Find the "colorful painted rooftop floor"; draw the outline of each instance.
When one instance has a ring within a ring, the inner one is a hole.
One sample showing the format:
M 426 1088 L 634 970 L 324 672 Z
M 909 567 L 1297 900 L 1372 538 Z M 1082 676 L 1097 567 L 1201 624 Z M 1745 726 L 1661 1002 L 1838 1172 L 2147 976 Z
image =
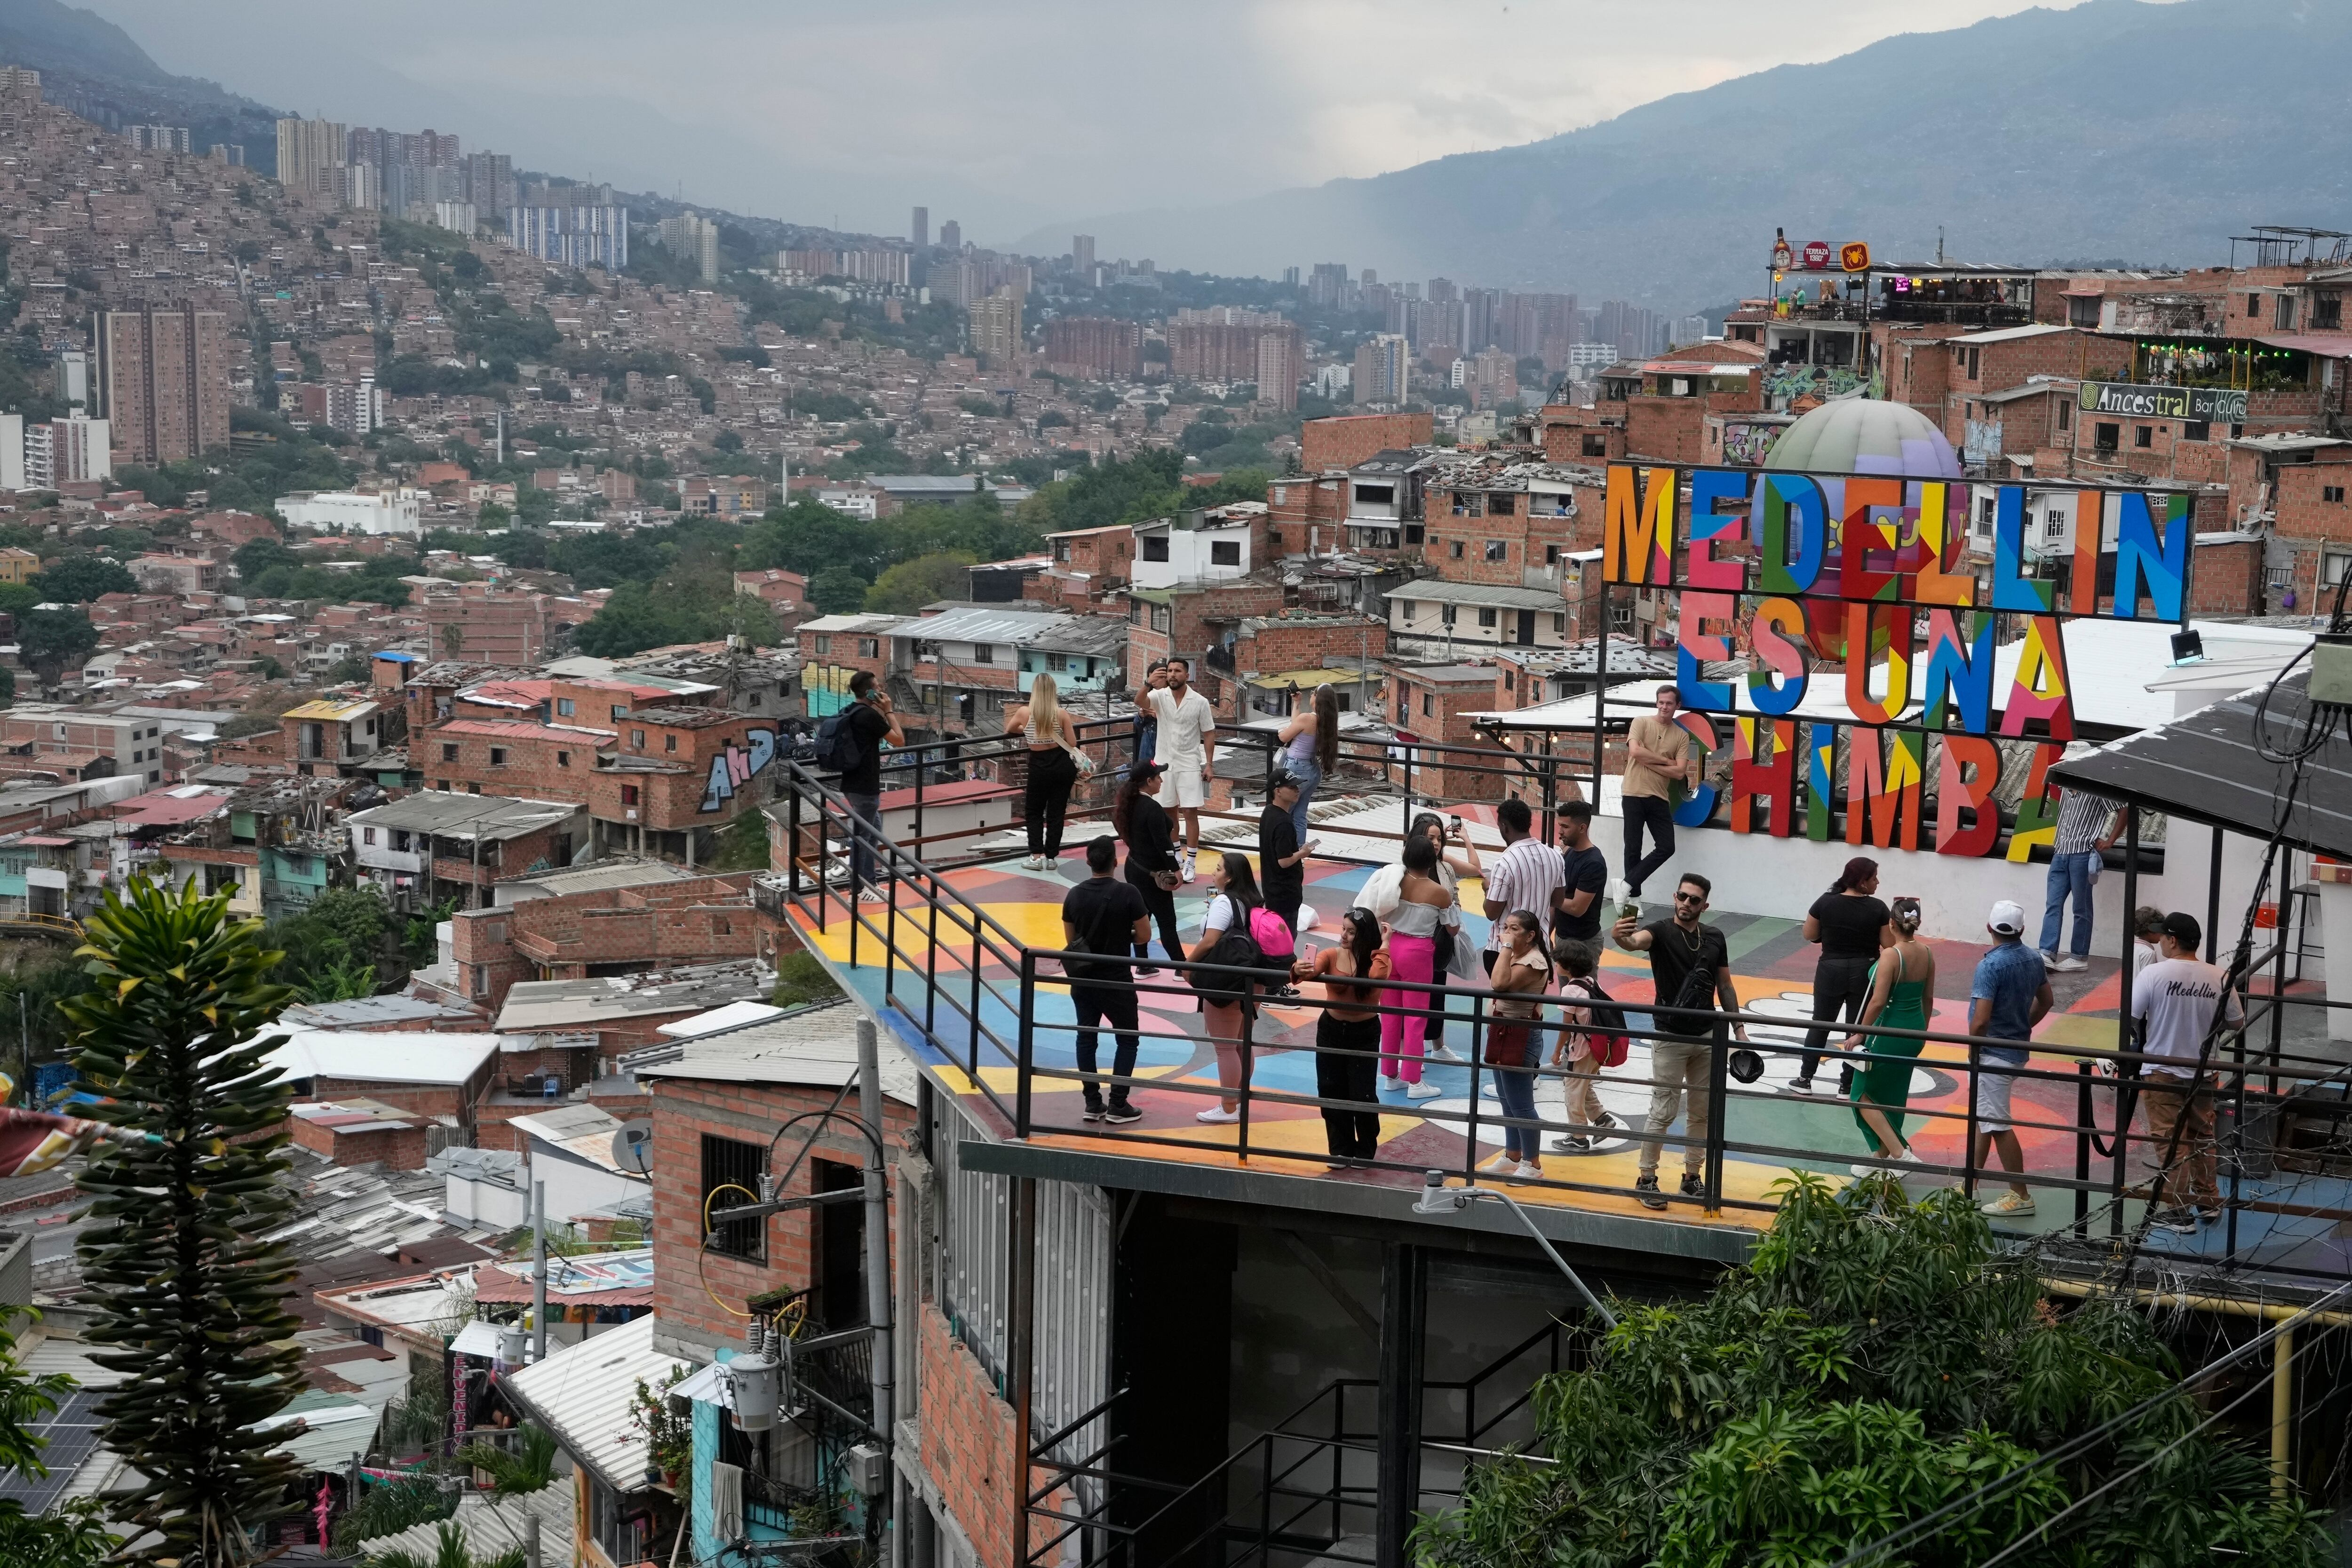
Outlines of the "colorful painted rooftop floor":
M 1033 1075 L 1031 1146 L 1331 1182 L 1411 1188 L 1424 1167 L 1458 1174 L 1501 1153 L 1500 1128 L 1479 1127 L 1475 1160 L 1465 1160 L 1467 1121 L 1432 1121 L 1408 1111 L 1469 1112 L 1470 1066 L 1430 1063 L 1424 1070 L 1446 1093 L 1433 1100 L 1408 1102 L 1395 1080 L 1385 1079 L 1378 1156 L 1400 1171 L 1327 1168 L 1324 1123 L 1316 1106 L 1253 1102 L 1246 1160 L 1235 1127 L 1202 1125 L 1194 1114 L 1213 1101 L 1200 1093 L 1139 1087 L 1132 1098 L 1143 1119 L 1112 1131 L 1081 1121 L 1077 1081 Z M 826 929 L 797 911 L 807 942 L 995 1137 L 1011 1137 L 1019 1002 L 1018 969 L 982 953 L 979 1014 L 994 1038 L 972 1051 L 972 942 L 941 915 L 935 994 L 925 998 L 928 905 L 864 906 L 867 919 L 896 931 L 894 961 L 871 933 L 853 939 L 838 896 L 826 901 Z M 1621 1132 L 1583 1153 L 1553 1152 L 1545 1134 L 1544 1176 L 1575 1187 L 1522 1184 L 1508 1189 L 1525 1205 L 1706 1226 L 1760 1229 L 1775 1187 L 1797 1165 L 1844 1181 L 1869 1146 L 1827 1063 L 1814 1097 L 1792 1092 L 1804 1026 L 1752 1030 L 1767 1065 L 1763 1079 L 1730 1100 L 1727 1142 L 1808 1152 L 1808 1157 L 1727 1152 L 1722 1211 L 1678 1198 L 1661 1215 L 1633 1198 L 1640 1146 Z M 2279 1169 L 2269 1180 L 2241 1182 L 2236 1227 L 2239 1262 L 2336 1272 L 2352 1269 L 2352 1242 L 2329 1211 L 2352 1207 L 2352 1182 Z M 1725 931 L 1739 994 L 1749 1012 L 1809 1021 L 1816 953 L 1794 921 L 1715 910 L 1707 918 Z M 1017 860 L 946 871 L 944 880 L 1022 943 L 1048 952 L 1061 946 L 1060 900 L 1086 870 L 1073 849 L 1049 872 L 1024 870 Z M 1139 1078 L 1214 1089 L 1215 1062 L 1191 991 L 1163 970 L 1160 992 L 1144 996 Z M 1930 1165 L 1960 1165 L 1967 1123 L 1962 1047 L 1930 1043 L 1915 1069 L 1908 1104 L 1915 1114 L 1906 1134 Z M 2120 983 L 2116 961 L 2094 959 L 2086 972 L 2053 975 L 2059 1004 L 2035 1035 L 2053 1046 L 2114 1048 Z M 1256 1029 L 1255 1089 L 1314 1096 L 1316 1009 L 1267 1003 Z M 1310 861 L 1307 901 L 1317 913 L 1301 952 L 1326 945 L 1372 868 Z M 1065 983 L 1045 978 L 1036 986 L 1032 1050 L 1040 1068 L 1075 1068 L 1074 1016 Z M 1930 1027 L 1964 1032 L 1968 983 L 1983 946 L 1937 941 L 1937 994 Z M 1603 1078 L 1601 1102 L 1620 1122 L 1640 1127 L 1649 1101 L 1647 1048 L 1635 1039 L 1628 1063 Z M 2074 1083 L 2027 1079 L 2016 1086 L 2016 1116 L 2070 1130 L 2077 1116 Z M 2074 1179 L 2080 1140 L 2070 1131 L 2020 1129 L 2029 1173 Z M 2032 1217 L 2000 1217 L 1996 1226 L 2018 1236 L 2064 1230 L 2077 1220 L 2073 1192 L 2042 1185 Z M 1653 997 L 1646 960 L 1610 949 L 1600 978 L 1613 1000 L 1637 1005 Z M 2189 1259 L 2225 1254 L 2223 1227 L 2209 1224 L 2192 1237 L 2152 1229 L 2145 1248 Z M 1179 924 L 1189 940 L 1198 931 L 1210 889 L 1204 881 L 1178 890 Z M 1565 1121 L 1560 1081 L 1547 1078 L 1538 1091 L 1538 1116 Z M 2109 1235 L 2115 1215 L 2103 1191 L 2089 1196 L 2089 1235 Z M 1466 1059 L 1470 1042 L 1464 1000 L 1445 1038 Z M 2156 1156 L 2135 1146 L 2128 1182 L 2144 1187 Z M 1957 1175 L 1924 1173 L 1906 1179 L 1914 1194 L 1957 1183 Z M 2146 1205 L 2128 1196 L 2121 1204 L 2122 1226 L 2136 1226 Z M 2072 1058 L 2036 1056 L 2033 1068 L 2072 1073 Z M 1670 1142 L 1661 1163 L 1672 1194 L 1679 1152 Z M 2110 1179 L 2114 1161 L 2093 1155 L 2092 1180 Z M 1465 917 L 1475 942 L 1483 942 L 1487 923 L 1475 912 Z M 1465 907 L 1480 908 L 1479 884 L 1465 880 Z M 1500 1112 L 1489 1088 L 1480 1101 L 1481 1117 Z M 1979 1174 L 1979 1196 L 1996 1196 L 2001 1186 Z M 1628 1025 L 1643 1030 L 1648 1017 L 1633 1008 Z M 1100 1061 L 1109 1063 L 1112 1039 L 1104 1030 Z

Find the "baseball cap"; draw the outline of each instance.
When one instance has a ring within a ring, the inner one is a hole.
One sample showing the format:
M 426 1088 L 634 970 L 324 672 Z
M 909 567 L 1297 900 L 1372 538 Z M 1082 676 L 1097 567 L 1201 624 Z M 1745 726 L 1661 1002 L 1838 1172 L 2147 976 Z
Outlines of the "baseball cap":
M 1993 903 L 1988 917 L 1988 925 L 1990 930 L 2003 935 L 2021 935 L 2024 925 L 2024 912 L 2021 905 L 2014 900 L 2003 900 Z
M 2173 939 L 2184 952 L 2193 952 L 2202 942 L 2201 925 L 2196 918 L 2185 912 L 2175 911 L 2166 915 L 2163 923 L 2163 934 Z
M 1286 768 L 1276 771 L 1269 784 L 1269 790 L 1289 787 L 1304 788 L 1304 782 L 1298 774 Z

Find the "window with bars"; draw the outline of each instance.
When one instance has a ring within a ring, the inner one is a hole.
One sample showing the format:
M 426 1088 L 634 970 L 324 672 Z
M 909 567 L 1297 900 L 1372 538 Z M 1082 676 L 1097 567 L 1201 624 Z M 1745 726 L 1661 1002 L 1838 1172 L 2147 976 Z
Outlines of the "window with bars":
M 766 1161 L 762 1145 L 703 1133 L 700 1142 L 702 1213 L 758 1201 L 759 1182 Z M 727 1222 L 704 1230 L 711 1250 L 749 1260 L 764 1261 L 765 1225 L 758 1218 Z

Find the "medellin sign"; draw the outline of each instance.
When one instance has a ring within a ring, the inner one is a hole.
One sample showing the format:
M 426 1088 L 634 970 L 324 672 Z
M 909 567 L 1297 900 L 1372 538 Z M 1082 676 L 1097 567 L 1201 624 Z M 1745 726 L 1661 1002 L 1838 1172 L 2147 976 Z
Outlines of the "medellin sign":
M 2075 733 L 2064 632 L 2071 620 L 2183 621 L 2194 526 L 2187 496 L 2127 489 L 2033 485 L 2038 510 L 2072 500 L 2075 542 L 2064 585 L 2026 574 L 2027 487 L 1885 477 L 1621 465 L 1609 466 L 1604 499 L 1603 583 L 1679 592 L 1678 676 L 1685 727 L 1712 752 L 1727 721 L 1732 757 L 1727 827 L 1791 837 L 1801 811 L 1805 837 L 1826 842 L 1841 807 L 1846 843 L 1920 850 L 1972 858 L 2000 853 L 2020 862 L 2055 835 L 2046 773 Z M 2021 805 L 2005 844 L 1994 795 L 2005 762 L 1995 737 L 2034 743 Z M 1987 586 L 1961 564 L 1971 497 L 1994 500 L 1995 561 Z M 1995 701 L 1995 620 L 2023 616 L 2027 627 L 2009 684 Z M 1675 814 L 1682 826 L 1712 823 L 1720 803 L 1712 784 L 1696 788 Z M 1808 705 L 1815 660 L 1841 662 L 1840 689 Z M 1755 663 L 1741 680 L 1705 680 L 1704 665 L 1731 659 L 1740 646 Z M 1935 820 L 1922 821 L 1929 767 L 1936 769 Z M 1842 799 L 1835 769 L 1842 731 L 1848 760 Z
M 2248 393 L 2243 390 L 2094 382 L 2088 380 L 2081 385 L 2079 402 L 2084 412 L 2232 424 L 2242 424 L 2247 420 Z

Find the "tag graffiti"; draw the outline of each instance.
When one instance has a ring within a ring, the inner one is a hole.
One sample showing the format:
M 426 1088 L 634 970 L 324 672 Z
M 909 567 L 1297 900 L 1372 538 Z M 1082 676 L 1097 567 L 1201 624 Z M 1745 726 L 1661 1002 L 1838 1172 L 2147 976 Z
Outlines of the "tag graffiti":
M 748 746 L 729 746 L 724 752 L 712 758 L 705 795 L 699 810 L 705 814 L 719 811 L 745 784 L 763 772 L 773 761 L 776 752 L 776 732 L 772 730 L 754 730 L 749 732 Z

